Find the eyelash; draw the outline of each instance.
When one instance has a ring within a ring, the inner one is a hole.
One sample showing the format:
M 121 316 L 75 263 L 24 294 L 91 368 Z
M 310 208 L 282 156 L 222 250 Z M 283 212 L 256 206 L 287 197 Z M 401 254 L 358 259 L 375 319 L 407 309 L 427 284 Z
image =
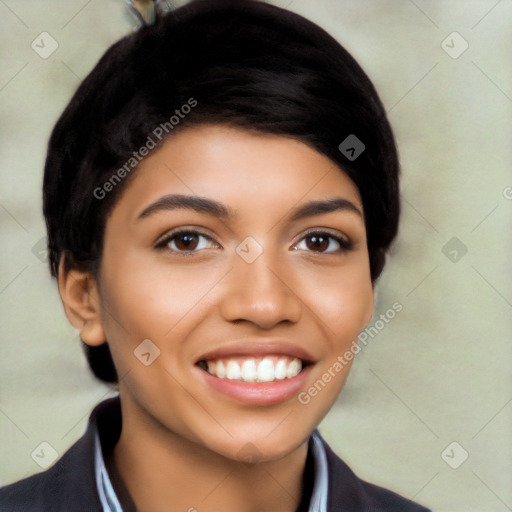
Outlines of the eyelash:
M 334 234 L 330 232 L 325 230 L 321 230 L 317 229 L 306 232 L 301 238 L 298 243 L 294 245 L 294 250 L 299 250 L 295 248 L 302 242 L 309 238 L 316 237 L 323 238 L 327 238 L 336 242 L 340 247 L 334 251 L 325 252 L 315 251 L 308 251 L 314 254 L 324 254 L 343 253 L 352 249 L 353 249 L 353 243 L 348 239 Z
M 218 243 L 214 241 L 212 237 L 194 229 L 183 229 L 183 228 L 168 234 L 162 239 L 156 243 L 155 248 L 162 250 L 168 250 L 176 254 L 183 256 L 191 256 L 200 251 L 198 250 L 183 250 L 171 249 L 169 246 L 170 243 L 181 235 L 190 235 L 202 237 L 218 247 L 222 247 Z M 293 250 L 300 250 L 296 247 L 302 242 L 309 238 L 317 237 L 322 238 L 327 238 L 336 242 L 340 247 L 334 251 L 323 252 L 319 251 L 307 251 L 316 254 L 324 254 L 343 253 L 352 249 L 353 245 L 351 241 L 343 237 L 335 235 L 325 230 L 314 230 L 304 234 L 297 244 L 293 245 Z
M 190 235 L 202 237 L 208 240 L 220 248 L 220 244 L 214 241 L 212 237 L 201 232 L 193 229 L 187 229 L 182 228 L 168 234 L 155 245 L 155 248 L 158 249 L 168 250 L 174 253 L 185 256 L 190 256 L 194 254 L 198 250 L 183 251 L 169 248 L 169 244 L 181 235 Z

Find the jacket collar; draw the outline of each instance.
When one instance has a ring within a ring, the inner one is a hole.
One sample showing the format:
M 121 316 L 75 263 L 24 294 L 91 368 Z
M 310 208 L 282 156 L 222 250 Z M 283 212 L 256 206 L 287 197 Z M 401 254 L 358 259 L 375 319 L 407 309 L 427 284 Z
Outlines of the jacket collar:
M 121 431 L 121 410 L 119 398 L 117 397 L 100 403 L 91 414 L 87 431 L 61 458 L 56 464 L 46 471 L 7 486 L 0 489 L 0 500 L 2 504 L 2 510 L 19 510 L 25 512 L 39 512 L 44 509 L 54 512 L 81 512 L 85 510 L 104 510 L 100 494 L 101 478 L 98 485 L 96 478 L 97 472 L 95 464 L 101 462 L 103 458 L 102 450 L 110 450 L 115 446 Z M 427 508 L 406 499 L 393 492 L 360 480 L 330 448 L 316 430 L 310 440 L 310 449 L 314 450 L 316 479 L 309 510 L 316 512 L 324 512 L 365 510 L 369 512 L 386 511 L 429 512 Z

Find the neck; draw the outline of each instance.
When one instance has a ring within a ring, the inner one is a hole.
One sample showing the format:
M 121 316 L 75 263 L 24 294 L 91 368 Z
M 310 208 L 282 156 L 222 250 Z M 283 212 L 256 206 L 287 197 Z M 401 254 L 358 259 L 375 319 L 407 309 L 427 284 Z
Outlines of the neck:
M 228 458 L 165 428 L 142 413 L 134 402 L 123 398 L 122 407 L 123 422 L 121 436 L 114 449 L 113 457 L 117 468 L 138 510 L 146 512 L 168 512 L 171 504 L 173 511 L 194 512 L 257 512 L 263 510 L 267 512 L 295 512 L 303 494 L 303 479 L 307 450 L 307 441 L 280 460 L 250 464 Z

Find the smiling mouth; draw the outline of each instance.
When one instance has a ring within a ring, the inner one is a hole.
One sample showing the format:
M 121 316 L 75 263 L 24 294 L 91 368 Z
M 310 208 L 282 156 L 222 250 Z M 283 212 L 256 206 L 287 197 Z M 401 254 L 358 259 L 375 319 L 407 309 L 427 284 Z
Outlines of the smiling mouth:
M 265 383 L 279 381 L 296 377 L 306 367 L 312 363 L 294 357 L 279 355 L 269 355 L 262 357 L 248 357 L 244 356 L 236 357 L 224 358 L 213 360 L 202 360 L 197 363 L 199 367 L 211 375 L 220 379 L 224 379 L 252 383 Z

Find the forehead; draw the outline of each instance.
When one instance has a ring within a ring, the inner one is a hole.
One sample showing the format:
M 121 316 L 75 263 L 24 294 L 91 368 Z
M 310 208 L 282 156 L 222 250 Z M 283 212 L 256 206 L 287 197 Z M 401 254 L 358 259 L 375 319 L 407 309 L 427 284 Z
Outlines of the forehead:
M 231 213 L 253 210 L 264 216 L 271 210 L 275 212 L 306 200 L 337 196 L 349 200 L 362 210 L 361 198 L 356 186 L 344 172 L 330 159 L 302 142 L 282 136 L 252 132 L 243 129 L 219 125 L 201 125 L 183 129 L 172 136 L 160 147 L 152 152 L 139 164 L 135 173 L 130 179 L 115 209 L 121 209 L 139 213 L 144 206 L 169 193 L 183 194 L 214 198 L 229 205 Z

